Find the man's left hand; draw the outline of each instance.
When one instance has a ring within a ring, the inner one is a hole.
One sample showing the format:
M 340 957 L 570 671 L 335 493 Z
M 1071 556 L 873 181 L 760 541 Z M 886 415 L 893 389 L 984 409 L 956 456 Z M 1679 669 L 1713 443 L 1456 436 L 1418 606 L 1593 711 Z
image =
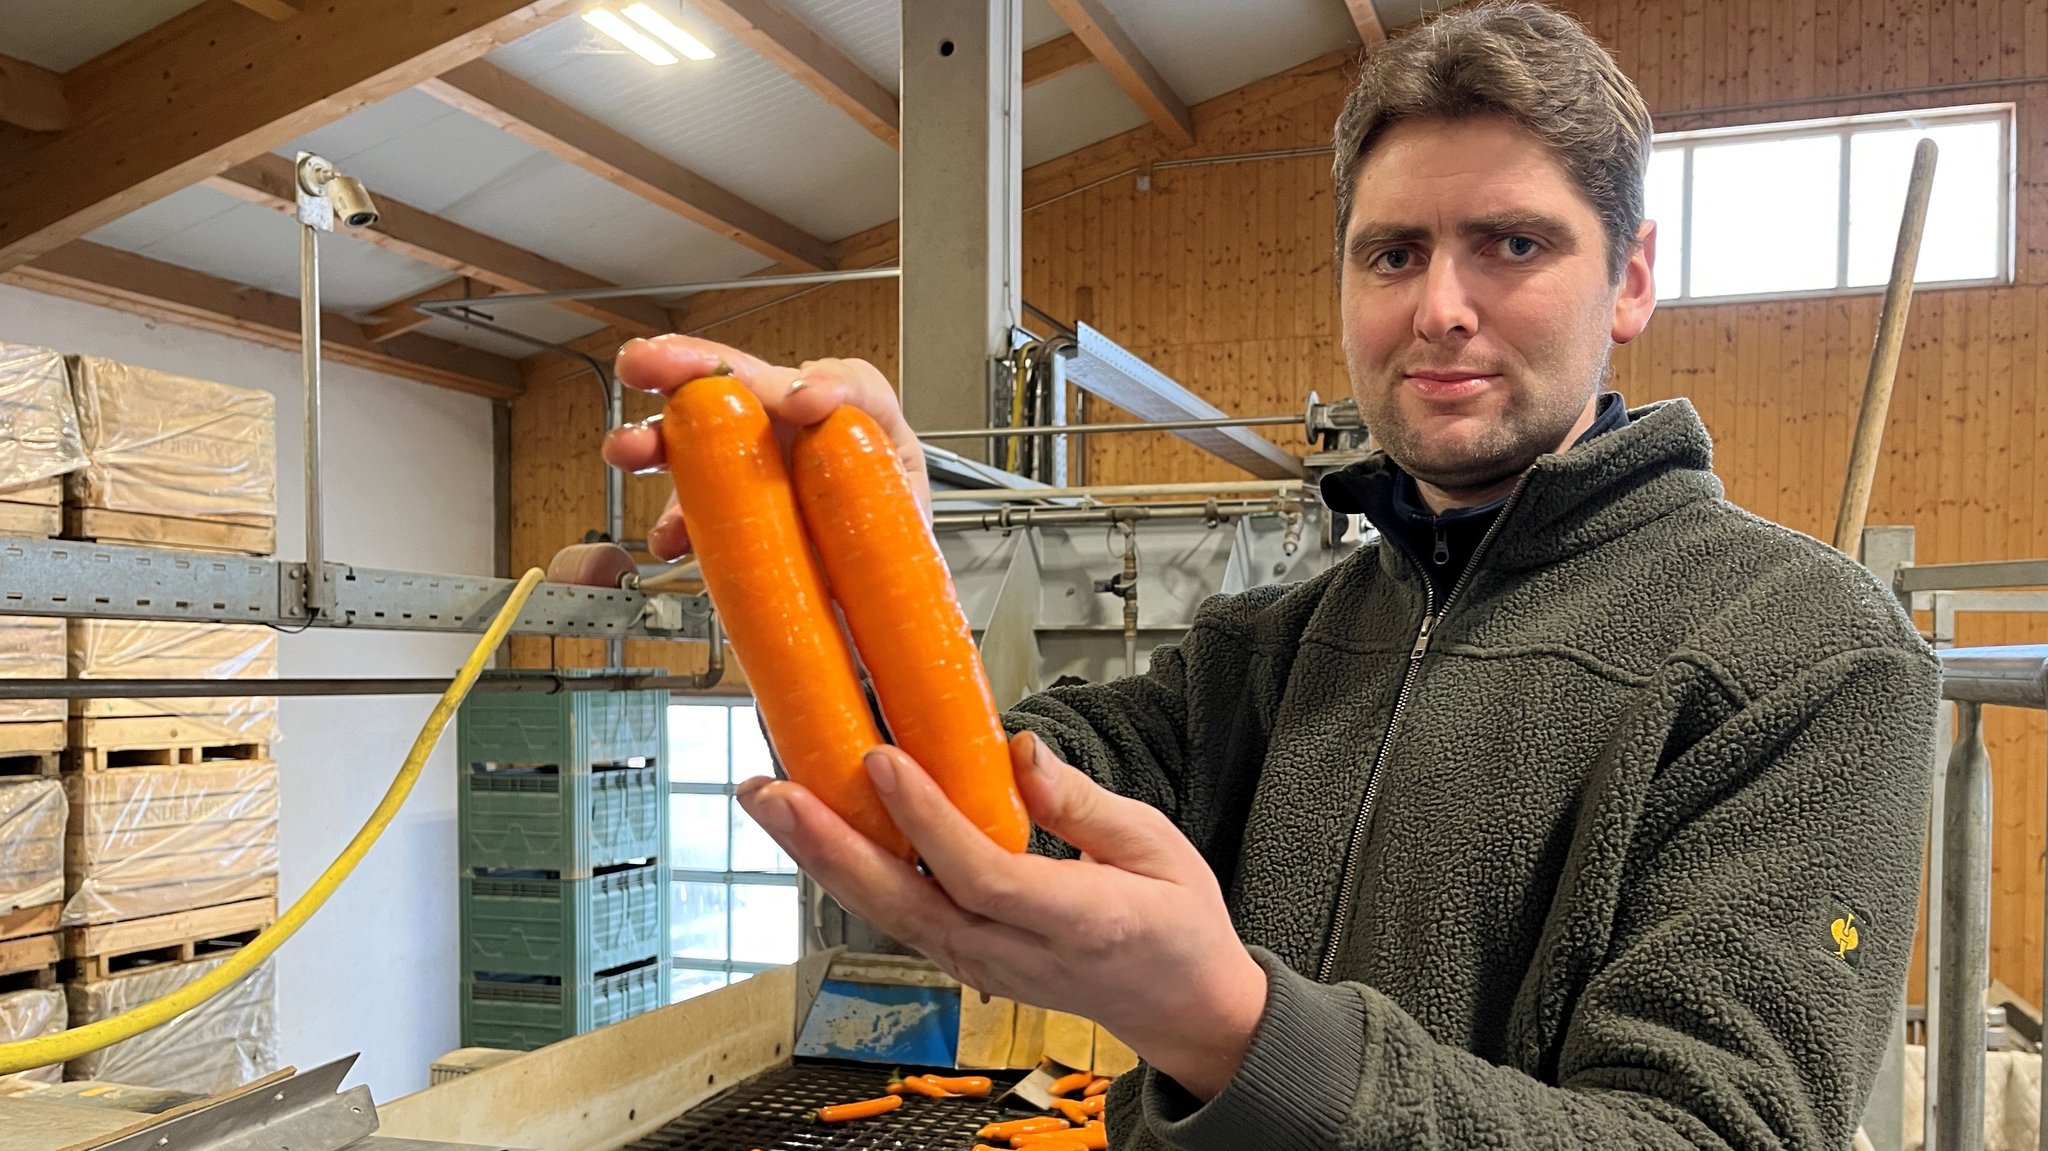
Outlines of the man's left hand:
M 1004 851 L 967 820 L 914 760 L 895 747 L 877 747 L 866 759 L 867 769 L 896 824 L 914 844 L 926 872 L 885 853 L 796 783 L 757 778 L 740 785 L 739 801 L 801 867 L 861 919 L 924 954 L 973 989 L 1094 1019 L 1200 1100 L 1214 1097 L 1235 1074 L 1264 1009 L 1267 976 L 1237 937 L 1213 873 L 1195 847 L 1156 808 L 1106 791 L 1027 732 L 1011 740 L 1011 759 L 1021 794 L 1036 825 L 1081 850 L 1081 859 L 1061 860 Z

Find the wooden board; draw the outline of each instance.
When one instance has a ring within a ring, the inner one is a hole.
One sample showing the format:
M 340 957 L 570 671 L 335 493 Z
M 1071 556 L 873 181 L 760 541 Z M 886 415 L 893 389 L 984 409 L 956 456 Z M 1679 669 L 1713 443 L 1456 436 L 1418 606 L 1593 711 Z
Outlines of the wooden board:
M 39 976 L 56 964 L 63 957 L 62 942 L 59 934 L 52 933 L 0 940 L 0 975 L 17 975 L 26 973 Z
M 65 722 L 52 720 L 24 723 L 0 723 L 0 757 L 34 756 L 43 753 L 57 752 L 66 746 L 67 730 Z
M 238 947 L 276 919 L 275 879 L 267 883 L 273 895 L 239 902 L 114 923 L 67 928 L 63 933 L 67 951 L 75 966 L 74 979 L 89 982 L 107 979 L 144 960 L 189 961 L 232 948 L 208 947 L 209 941 L 225 940 Z
M 25 936 L 49 933 L 57 930 L 62 909 L 62 903 L 50 903 L 42 905 L 0 912 L 0 940 L 9 940 Z
M 63 533 L 65 538 L 105 543 L 117 543 L 253 555 L 268 555 L 275 551 L 274 523 L 264 526 L 219 521 L 160 516 L 91 508 L 65 507 Z
M 15 487 L 0 489 L 0 500 L 9 503 L 56 507 L 63 503 L 63 478 L 58 476 Z
M 98 717 L 75 717 L 69 720 L 69 765 L 73 770 L 88 771 L 116 769 L 121 767 L 196 764 L 212 761 L 248 761 L 269 759 L 268 745 L 260 742 L 221 742 L 216 724 L 176 716 Z
M 58 775 L 61 757 L 58 750 L 34 752 L 18 752 L 0 751 L 0 783 L 32 778 L 53 778 Z M 5 729 L 15 725 L 0 725 L 0 733 L 4 733 Z
M 62 527 L 62 513 L 59 507 L 37 504 L 0 501 L 0 536 L 47 538 L 56 536 Z

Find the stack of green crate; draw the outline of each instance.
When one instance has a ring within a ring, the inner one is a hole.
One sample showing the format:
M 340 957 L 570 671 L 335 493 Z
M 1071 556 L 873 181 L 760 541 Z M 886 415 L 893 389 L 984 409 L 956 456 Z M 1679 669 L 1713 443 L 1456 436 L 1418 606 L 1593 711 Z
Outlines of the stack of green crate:
M 458 714 L 461 928 L 462 1044 L 529 1050 L 661 1006 L 668 983 L 670 898 L 667 861 L 666 691 L 561 691 L 472 693 Z M 495 676 L 609 677 L 627 672 L 587 671 L 491 673 Z

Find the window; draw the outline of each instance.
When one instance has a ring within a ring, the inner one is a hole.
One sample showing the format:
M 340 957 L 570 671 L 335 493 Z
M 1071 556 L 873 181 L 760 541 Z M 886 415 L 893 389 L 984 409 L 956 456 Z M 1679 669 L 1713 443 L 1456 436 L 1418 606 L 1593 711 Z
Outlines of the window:
M 1880 289 L 1889 276 L 1914 150 L 1920 138 L 1933 138 L 1940 152 L 1916 276 L 1919 285 L 2008 282 L 2011 268 L 2013 108 L 1996 105 L 1672 134 L 1657 138 L 1645 183 L 1646 215 L 1660 223 L 1655 288 L 1664 302 Z
M 753 707 L 744 703 L 694 700 L 669 706 L 670 775 L 670 849 L 672 876 L 672 1002 L 747 978 L 751 973 L 798 958 L 800 920 L 796 865 L 741 809 L 733 797 L 737 782 L 771 772 L 769 753 Z

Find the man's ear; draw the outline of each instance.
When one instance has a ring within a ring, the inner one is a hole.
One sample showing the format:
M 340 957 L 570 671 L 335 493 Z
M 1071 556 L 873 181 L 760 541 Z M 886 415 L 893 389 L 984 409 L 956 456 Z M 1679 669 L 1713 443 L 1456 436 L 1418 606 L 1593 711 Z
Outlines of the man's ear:
M 1657 226 L 1654 221 L 1646 220 L 1641 224 L 1627 263 L 1623 269 L 1612 317 L 1611 338 L 1615 344 L 1626 344 L 1639 336 L 1646 327 L 1655 309 L 1656 295 L 1654 272 Z

